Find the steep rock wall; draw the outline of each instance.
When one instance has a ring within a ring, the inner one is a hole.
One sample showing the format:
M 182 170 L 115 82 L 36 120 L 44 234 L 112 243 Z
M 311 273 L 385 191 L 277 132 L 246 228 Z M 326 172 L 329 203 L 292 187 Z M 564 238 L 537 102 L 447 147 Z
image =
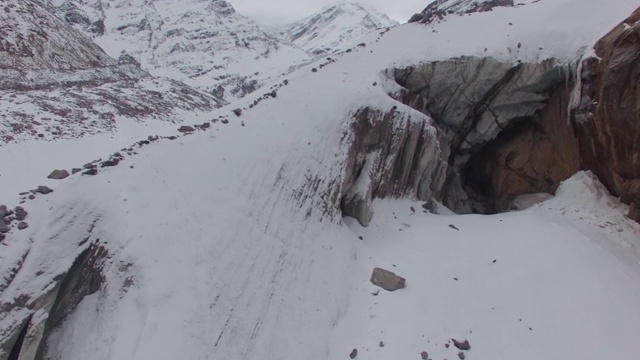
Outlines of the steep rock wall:
M 400 101 L 432 117 L 445 136 L 443 146 L 448 148 L 450 170 L 443 188 L 441 200 L 449 207 L 460 212 L 488 212 L 500 210 L 504 205 L 496 206 L 514 192 L 534 192 L 539 190 L 541 182 L 549 182 L 539 168 L 562 166 L 551 158 L 537 157 L 538 166 L 520 171 L 520 184 L 515 187 L 494 183 L 493 177 L 506 179 L 517 173 L 505 166 L 495 166 L 485 157 L 494 155 L 492 151 L 481 151 L 495 140 L 503 144 L 512 141 L 504 136 L 497 140 L 499 134 L 509 130 L 510 137 L 523 133 L 512 129 L 536 124 L 557 90 L 566 87 L 571 73 L 569 67 L 559 64 L 553 59 L 534 64 L 501 62 L 492 58 L 463 57 L 437 62 L 429 62 L 416 66 L 388 71 L 388 75 L 407 90 L 394 96 Z M 500 174 L 493 174 L 483 182 L 489 184 L 480 186 L 488 189 L 478 189 L 478 177 L 466 176 L 465 171 L 492 173 L 497 170 L 502 170 Z M 561 174 L 553 177 L 548 187 L 554 188 L 563 180 L 570 176 L 565 170 L 551 169 L 550 172 Z M 475 154 L 484 154 L 481 158 L 475 157 L 473 163 L 475 167 L 466 165 Z M 530 155 L 520 154 L 521 162 L 530 159 Z M 527 139 L 525 143 L 538 144 L 539 140 Z M 553 143 L 562 143 L 564 139 L 555 139 Z M 512 151 L 506 151 L 506 157 Z
M 640 204 L 640 8 L 627 19 L 597 42 L 594 56 L 583 59 L 580 68 L 580 81 L 573 98 L 572 118 L 576 124 L 583 168 L 593 171 L 612 193 L 621 197 L 622 201 L 632 205 L 631 215 L 636 221 L 640 221 L 640 216 L 636 210 Z

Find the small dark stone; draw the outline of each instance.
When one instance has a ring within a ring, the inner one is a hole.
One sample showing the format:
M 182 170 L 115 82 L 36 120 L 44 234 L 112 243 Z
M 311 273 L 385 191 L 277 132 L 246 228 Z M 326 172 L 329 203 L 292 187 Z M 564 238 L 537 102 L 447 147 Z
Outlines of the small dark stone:
M 374 296 L 378 296 L 380 291 L 381 290 L 377 290 L 373 292 L 372 295 Z
M 461 341 L 455 340 L 457 339 L 452 339 L 454 346 L 460 350 L 470 350 L 471 347 L 469 341 L 467 340 Z
M 79 168 L 73 168 L 72 170 L 72 174 L 75 174 L 83 170 Z
M 380 341 L 379 343 L 379 347 L 384 347 L 385 345 L 383 341 Z
M 150 144 L 151 143 L 147 140 L 142 140 L 138 142 L 138 144 L 141 148 L 141 146 Z
M 120 160 L 118 158 L 114 158 L 103 162 L 100 164 L 102 168 L 107 167 L 112 167 L 118 165 Z
M 168 139 L 170 140 L 174 140 L 178 138 L 175 136 L 169 136 Z
M 91 163 L 88 163 L 84 165 L 83 168 L 86 169 L 91 169 L 96 167 L 96 165 Z
M 493 260 L 492 263 L 496 263 L 497 261 L 498 260 Z
M 16 219 L 20 221 L 24 220 L 27 217 L 28 213 L 23 207 L 19 206 L 15 208 Z
M 46 186 L 38 186 L 38 189 L 37 187 L 36 192 L 41 194 L 45 194 L 45 195 L 50 193 L 54 191 L 53 190 Z
M 157 136 L 148 136 L 148 141 L 154 142 L 152 141 L 156 141 L 160 138 Z
M 465 355 L 461 350 L 458 354 L 458 356 L 460 360 L 464 360 L 465 359 Z
M 27 197 L 31 200 L 35 199 L 35 195 L 31 194 Z
M 318 69 L 316 68 L 312 68 L 312 72 L 314 72 L 314 73 L 318 71 Z
M 185 125 L 184 125 L 179 128 L 178 129 L 179 132 L 185 133 L 189 133 L 195 131 L 195 129 L 193 127 Z
M 210 128 L 211 124 L 208 122 L 206 122 L 202 124 L 199 126 L 203 129 L 207 129 Z
M 359 236 L 359 238 L 358 236 L 359 240 L 363 240 L 363 236 Z
M 358 353 L 357 349 L 353 349 L 349 356 L 351 360 L 352 359 L 355 359 L 357 357 Z
M 230 122 L 228 120 L 224 119 L 222 119 L 221 122 L 223 124 L 227 124 Z
M 361 47 L 366 47 L 366 43 L 360 43 L 356 46 Z
M 80 175 L 88 175 L 93 176 L 98 174 L 98 170 L 94 168 L 87 170 L 81 173 L 83 174 Z
M 420 355 L 421 355 L 421 359 L 426 360 L 428 359 L 428 353 L 426 351 L 422 351 Z
M 371 85 L 373 86 L 377 86 L 377 82 L 375 82 Z
M 348 49 L 344 52 L 348 53 L 352 52 L 352 49 Z
M 239 117 L 239 115 L 240 117 L 242 113 L 242 109 L 241 108 L 237 108 L 232 111 L 235 115 Z
M 278 97 L 277 96 L 277 92 L 278 91 L 274 90 L 270 92 L 270 96 L 274 98 Z
M 28 228 L 29 225 L 25 222 L 24 221 L 20 222 L 17 226 L 17 227 L 19 230 L 23 230 L 27 228 Z
M 447 348 L 447 350 L 450 346 L 451 345 L 447 343 L 446 345 L 445 343 L 445 348 Z
M 451 224 L 448 226 L 451 228 L 459 231 L 459 230 L 455 225 Z

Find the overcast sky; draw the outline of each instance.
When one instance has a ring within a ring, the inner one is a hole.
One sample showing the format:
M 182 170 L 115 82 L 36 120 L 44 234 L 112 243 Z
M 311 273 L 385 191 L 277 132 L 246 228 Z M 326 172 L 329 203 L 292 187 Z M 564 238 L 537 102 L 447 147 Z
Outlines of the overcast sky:
M 274 25 L 292 22 L 312 14 L 327 4 L 334 4 L 340 2 L 339 0 L 226 0 L 232 4 L 237 11 L 251 18 L 260 23 Z M 359 0 L 358 2 L 371 6 L 386 14 L 391 18 L 403 23 L 407 21 L 414 13 L 419 12 L 427 6 L 432 0 Z

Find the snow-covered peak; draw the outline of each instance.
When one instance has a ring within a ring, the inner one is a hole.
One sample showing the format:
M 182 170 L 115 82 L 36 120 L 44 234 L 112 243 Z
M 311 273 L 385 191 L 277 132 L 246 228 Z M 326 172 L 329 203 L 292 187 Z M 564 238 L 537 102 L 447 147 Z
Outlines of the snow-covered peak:
M 40 0 L 51 8 L 61 18 L 76 28 L 91 36 L 111 56 L 118 57 L 123 52 L 130 54 L 151 74 L 168 77 L 202 89 L 219 97 L 231 100 L 241 97 L 263 85 L 268 80 L 289 72 L 289 66 L 309 60 L 306 52 L 295 47 L 266 32 L 252 20 L 237 12 L 226 0 L 186 0 L 178 2 L 173 0 Z
M 280 31 L 280 36 L 314 55 L 320 55 L 340 50 L 349 45 L 364 35 L 374 30 L 397 25 L 398 23 L 392 20 L 385 14 L 380 12 L 375 9 L 357 2 L 344 2 L 326 6 L 314 14 L 291 24 L 284 26 Z

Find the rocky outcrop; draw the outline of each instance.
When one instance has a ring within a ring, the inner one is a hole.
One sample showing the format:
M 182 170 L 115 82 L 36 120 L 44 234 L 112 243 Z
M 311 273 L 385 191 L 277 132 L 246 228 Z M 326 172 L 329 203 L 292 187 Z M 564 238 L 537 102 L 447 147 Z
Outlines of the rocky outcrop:
M 574 162 L 567 163 L 554 158 L 553 150 L 565 146 L 564 135 L 571 136 L 571 130 L 554 122 L 563 116 L 561 100 L 568 96 L 558 89 L 565 87 L 570 74 L 569 68 L 558 64 L 552 59 L 537 64 L 501 62 L 492 58 L 463 57 L 439 62 L 429 62 L 417 66 L 389 71 L 388 75 L 406 90 L 392 95 L 402 102 L 432 117 L 444 135 L 443 152 L 449 154 L 447 162 L 451 166 L 440 199 L 449 207 L 460 212 L 494 212 L 508 197 L 522 193 L 550 192 L 577 170 L 574 159 L 575 150 L 565 156 Z M 544 154 L 530 155 L 519 151 L 538 149 L 542 142 L 549 148 Z M 555 131 L 562 128 L 551 140 L 541 140 L 541 133 Z M 555 97 L 554 110 L 544 111 Z M 543 112 L 546 120 L 541 122 Z
M 414 14 L 409 20 L 410 23 L 419 21 L 423 23 L 428 23 L 444 19 L 445 16 L 449 14 L 465 14 L 490 11 L 496 7 L 514 6 L 514 0 L 436 0 L 428 5 L 421 13 Z
M 363 226 L 367 226 L 372 217 L 371 202 L 373 198 L 397 197 L 407 195 L 414 195 L 420 198 L 430 198 L 434 192 L 442 188 L 446 175 L 446 155 L 442 154 L 437 131 L 433 126 L 429 117 L 414 115 L 394 109 L 385 112 L 368 108 L 362 108 L 354 113 L 351 128 L 343 140 L 349 147 L 342 187 L 341 205 L 342 215 L 355 217 Z
M 551 96 L 546 107 L 541 111 L 535 120 L 521 120 L 498 134 L 495 140 L 490 142 L 478 152 L 472 154 L 462 171 L 464 187 L 471 197 L 480 201 L 483 205 L 482 212 L 494 212 L 521 206 L 512 203 L 519 195 L 543 193 L 553 194 L 560 183 L 580 170 L 580 159 L 577 142 L 573 127 L 568 120 L 569 87 L 562 86 Z
M 46 359 L 47 339 L 50 333 L 62 323 L 67 315 L 71 313 L 85 296 L 95 293 L 100 289 L 103 278 L 101 274 L 101 270 L 107 255 L 106 251 L 98 245 L 91 245 L 80 254 L 66 273 L 56 275 L 45 291 L 32 294 L 25 293 L 9 302 L 3 302 L 0 307 L 4 316 L 3 321 L 4 325 L 0 340 L 0 360 L 25 359 Z M 13 320 L 11 326 L 6 326 L 9 318 Z
M 595 55 L 582 60 L 579 75 L 579 83 L 572 102 L 572 118 L 576 125 L 577 135 L 580 148 L 582 167 L 592 171 L 603 182 L 610 192 L 620 197 L 623 202 L 632 204 L 632 216 L 640 204 L 640 80 L 640 8 L 627 19 L 597 42 L 595 46 Z

